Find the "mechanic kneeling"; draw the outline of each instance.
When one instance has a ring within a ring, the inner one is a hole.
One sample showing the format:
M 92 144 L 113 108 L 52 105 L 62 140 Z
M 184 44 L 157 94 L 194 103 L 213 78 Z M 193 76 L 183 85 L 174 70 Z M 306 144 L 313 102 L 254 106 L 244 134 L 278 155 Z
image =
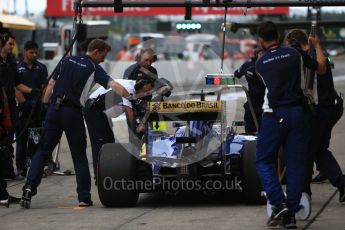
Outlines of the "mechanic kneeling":
M 86 122 L 91 144 L 92 149 L 93 165 L 95 178 L 97 184 L 97 168 L 99 152 L 103 144 L 115 142 L 114 135 L 111 126 L 112 124 L 105 113 L 111 112 L 110 116 L 115 117 L 120 115 L 124 112 L 126 113 L 129 126 L 132 126 L 134 117 L 132 102 L 125 98 L 122 98 L 113 91 L 104 89 L 103 86 L 94 91 L 86 102 L 86 106 L 83 110 L 84 117 Z M 127 90 L 129 94 L 141 94 L 152 90 L 154 86 L 154 81 L 152 78 L 143 76 L 135 81 L 131 80 L 116 79 L 115 81 L 121 85 Z M 120 109 L 118 105 L 123 106 Z

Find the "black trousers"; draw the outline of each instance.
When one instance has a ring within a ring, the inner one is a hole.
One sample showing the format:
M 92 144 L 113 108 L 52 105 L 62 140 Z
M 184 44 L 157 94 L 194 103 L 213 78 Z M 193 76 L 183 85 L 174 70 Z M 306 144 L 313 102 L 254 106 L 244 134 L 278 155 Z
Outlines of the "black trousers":
M 335 125 L 341 117 L 343 113 L 343 103 L 338 103 L 331 106 L 317 106 L 316 110 L 316 114 L 312 120 L 312 124 L 310 136 L 310 141 L 309 150 L 307 156 L 306 191 L 311 194 L 310 188 L 310 184 L 312 177 L 313 169 L 313 165 L 315 161 L 317 167 L 329 180 L 333 186 L 338 187 L 345 187 L 345 177 L 338 163 L 329 149 L 330 142 L 332 130 Z
M 2 165 L 3 175 L 4 178 L 14 178 L 16 175 L 14 169 L 14 161 L 13 163 L 14 155 L 14 149 L 12 145 L 8 145 L 8 147 L 2 152 L 3 156 L 3 161 Z M 15 129 L 17 122 L 16 104 L 9 104 L 9 107 L 11 115 L 11 121 L 14 128 Z M 7 138 L 9 142 L 12 142 L 14 138 L 14 131 L 11 132 L 7 134 Z
M 38 143 L 36 145 L 33 140 L 29 139 L 29 128 L 40 128 L 42 125 L 42 120 L 40 116 L 41 103 L 37 102 L 38 103 L 35 107 L 34 111 L 32 111 L 32 106 L 30 101 L 29 101 L 17 107 L 18 121 L 17 120 L 16 135 L 17 139 L 16 144 L 16 166 L 18 171 L 26 171 L 26 161 L 27 157 L 32 158 L 32 155 L 37 151 Z M 33 113 L 30 121 L 28 121 L 31 112 Z M 27 126 L 24 130 L 25 124 Z
M 91 190 L 91 181 L 88 161 L 86 153 L 87 142 L 85 126 L 81 108 L 74 106 L 62 105 L 59 110 L 55 110 L 55 105 L 51 104 L 48 109 L 42 134 L 42 138 L 37 151 L 33 156 L 27 177 L 27 181 L 23 189 L 30 185 L 34 194 L 35 194 L 42 178 L 45 163 L 48 157 L 52 155 L 52 151 L 58 143 L 63 132 L 65 133 L 71 154 L 76 176 L 78 198 L 79 202 L 89 202 L 91 198 L 90 188 Z
M 91 144 L 93 161 L 94 174 L 97 175 L 97 166 L 98 162 L 99 152 L 103 144 L 115 142 L 114 134 L 109 124 L 108 120 L 106 116 L 100 108 L 95 105 L 90 108 L 84 108 L 83 110 L 84 118 L 86 122 L 89 135 Z
M 248 133 L 253 133 L 257 132 L 257 129 L 255 125 L 254 120 L 249 107 L 248 102 L 246 102 L 243 106 L 245 110 L 244 116 L 245 126 L 245 132 Z M 263 111 L 262 106 L 255 106 L 254 104 L 253 108 L 259 125 L 260 125 L 261 120 Z
M 0 150 L 0 200 L 3 200 L 8 198 L 7 185 L 6 181 L 4 179 L 5 166 L 7 162 L 5 158 L 4 151 L 2 150 Z

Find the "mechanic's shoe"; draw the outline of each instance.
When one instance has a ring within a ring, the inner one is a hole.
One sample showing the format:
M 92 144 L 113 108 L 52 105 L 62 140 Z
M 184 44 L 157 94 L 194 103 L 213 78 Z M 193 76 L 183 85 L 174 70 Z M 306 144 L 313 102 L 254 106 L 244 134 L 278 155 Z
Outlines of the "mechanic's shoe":
M 338 187 L 339 195 L 339 201 L 340 203 L 344 203 L 345 205 L 345 188 L 344 187 L 340 187 L 339 189 Z
M 312 183 L 325 183 L 327 179 L 326 175 L 320 172 L 320 173 L 313 178 L 311 182 Z
M 22 199 L 21 197 L 20 203 L 21 207 L 28 209 L 30 208 L 31 203 L 32 191 L 30 187 L 27 187 L 23 192 Z
M 82 207 L 89 207 L 93 205 L 93 203 L 91 200 L 87 202 L 80 201 L 82 202 L 79 202 L 79 205 L 77 206 Z
M 292 216 L 288 214 L 287 214 L 282 217 L 282 226 L 287 229 L 295 229 L 297 228 L 296 224 L 296 220 L 294 215 Z
M 9 196 L 8 198 L 4 200 L 0 200 L 0 206 L 4 206 L 8 208 L 9 208 L 10 204 L 10 201 Z
M 281 223 L 282 217 L 287 213 L 288 209 L 285 203 L 281 203 L 281 204 L 274 206 L 272 206 L 272 213 L 267 222 L 267 226 L 276 226 Z
M 18 204 L 21 200 L 21 198 L 16 197 L 9 195 L 9 199 L 8 197 L 10 203 Z
M 26 178 L 19 174 L 16 175 L 10 176 L 11 177 L 7 177 L 4 179 L 8 181 L 9 180 L 23 180 Z

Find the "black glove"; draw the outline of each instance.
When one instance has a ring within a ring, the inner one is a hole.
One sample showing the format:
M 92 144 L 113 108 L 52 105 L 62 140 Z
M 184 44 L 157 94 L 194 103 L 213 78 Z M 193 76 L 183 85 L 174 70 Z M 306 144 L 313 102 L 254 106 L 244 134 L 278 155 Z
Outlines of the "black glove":
M 171 91 L 169 91 L 165 94 L 164 95 L 165 97 L 169 97 L 171 95 Z
M 50 104 L 48 103 L 42 103 L 41 110 L 41 117 L 42 121 L 44 121 L 46 116 L 46 114 Z
M 32 104 L 31 101 L 26 101 L 22 103 L 20 103 L 17 105 L 18 115 L 20 119 L 23 115 L 25 116 L 29 116 L 27 115 L 30 114 L 32 108 Z
M 33 88 L 32 87 L 31 93 L 30 93 L 33 97 L 38 98 L 42 95 L 42 90 L 41 89 Z

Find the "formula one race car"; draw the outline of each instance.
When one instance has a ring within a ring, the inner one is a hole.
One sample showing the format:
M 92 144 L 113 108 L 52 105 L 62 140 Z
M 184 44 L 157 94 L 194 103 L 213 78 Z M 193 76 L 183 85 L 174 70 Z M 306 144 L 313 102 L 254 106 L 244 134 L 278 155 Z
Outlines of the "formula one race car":
M 252 204 L 263 204 L 267 201 L 262 195 L 263 190 L 257 174 L 255 164 L 256 136 L 236 133 L 237 127 L 242 126 L 244 122 L 235 120 L 228 124 L 228 102 L 220 100 L 224 88 L 238 88 L 246 90 L 242 85 L 234 85 L 234 80 L 232 76 L 222 76 L 218 84 L 225 83 L 216 92 L 208 93 L 216 96 L 215 100 L 205 100 L 205 93 L 200 93 L 200 100 L 166 101 L 152 101 L 148 103 L 147 111 L 141 122 L 145 127 L 144 141 L 134 141 L 132 137 L 130 143 L 112 143 L 104 145 L 100 151 L 97 180 L 99 197 L 102 204 L 107 207 L 118 206 L 134 206 L 137 202 L 139 193 L 162 191 L 200 190 L 233 191 L 241 192 L 246 202 Z M 214 77 L 214 83 L 219 81 Z M 208 83 L 213 79 L 207 78 Z

